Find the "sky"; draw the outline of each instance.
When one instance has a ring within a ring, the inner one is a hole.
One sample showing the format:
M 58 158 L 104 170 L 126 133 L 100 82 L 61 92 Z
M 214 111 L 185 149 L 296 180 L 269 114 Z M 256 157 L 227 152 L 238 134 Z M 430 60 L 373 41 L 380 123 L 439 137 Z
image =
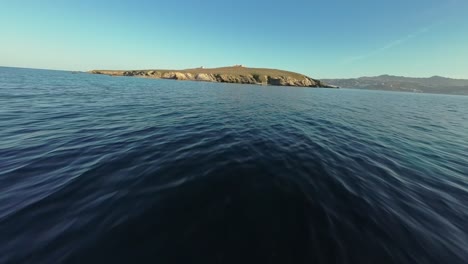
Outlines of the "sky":
M 216 67 L 239 64 L 251 67 L 274 68 L 299 72 L 315 78 L 346 78 L 387 74 L 403 76 L 428 77 L 435 75 L 468 79 L 468 0 L 394 0 L 390 1 L 366 0 L 332 0 L 324 1 L 302 0 L 260 1 L 250 0 L 225 1 L 215 0 L 170 1 L 146 0 L 111 1 L 83 0 L 0 0 L 0 66 L 71 70 L 112 69 L 179 69 L 199 67 Z

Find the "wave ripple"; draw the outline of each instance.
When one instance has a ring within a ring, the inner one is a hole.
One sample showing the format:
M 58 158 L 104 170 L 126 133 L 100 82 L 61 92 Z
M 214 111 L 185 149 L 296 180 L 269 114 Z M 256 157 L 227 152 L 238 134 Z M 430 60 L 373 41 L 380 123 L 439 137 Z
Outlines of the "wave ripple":
M 468 258 L 468 144 L 468 97 L 366 91 L 288 88 L 121 78 L 51 71 L 0 68 L 0 263 L 101 263 L 105 262 L 202 263 L 465 263 Z

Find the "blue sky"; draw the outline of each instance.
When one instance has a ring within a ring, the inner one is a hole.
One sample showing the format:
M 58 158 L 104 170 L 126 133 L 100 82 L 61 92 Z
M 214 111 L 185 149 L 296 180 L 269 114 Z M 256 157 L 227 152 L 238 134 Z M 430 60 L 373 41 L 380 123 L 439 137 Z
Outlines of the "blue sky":
M 14 0 L 0 0 L 0 66 L 7 66 L 75 70 L 106 69 L 140 69 L 157 68 L 176 69 L 202 66 L 211 67 L 240 64 L 252 67 L 280 68 L 303 73 L 318 78 L 371 76 L 385 74 L 423 77 L 437 75 L 459 78 L 468 78 L 468 0 L 404 0 L 382 1 L 375 0 L 281 1 L 258 1 L 248 0 L 226 1 L 202 0 L 194 1 L 136 1 L 44 0 L 40 1 Z

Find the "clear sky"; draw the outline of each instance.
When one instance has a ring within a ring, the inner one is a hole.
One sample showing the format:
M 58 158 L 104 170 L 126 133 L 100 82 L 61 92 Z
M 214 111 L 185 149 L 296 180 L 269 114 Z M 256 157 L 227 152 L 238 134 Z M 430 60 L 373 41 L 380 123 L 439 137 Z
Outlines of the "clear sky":
M 135 0 L 131 1 L 108 0 L 0 0 L 0 66 L 9 66 L 54 69 L 79 70 L 102 69 L 143 69 L 156 68 L 177 69 L 203 66 L 212 67 L 241 64 L 251 67 L 277 68 L 300 72 L 316 78 L 354 77 L 387 74 L 425 77 L 436 75 L 468 79 L 468 0 L 333 0 L 323 1 L 301 0 L 247 0 L 225 1 L 218 0 L 164 1 Z

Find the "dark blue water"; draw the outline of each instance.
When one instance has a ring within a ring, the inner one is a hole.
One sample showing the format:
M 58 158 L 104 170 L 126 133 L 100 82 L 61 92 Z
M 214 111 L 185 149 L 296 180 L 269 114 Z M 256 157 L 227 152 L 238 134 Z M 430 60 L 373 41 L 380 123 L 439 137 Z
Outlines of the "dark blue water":
M 365 263 L 466 263 L 468 255 L 468 97 L 367 91 L 272 87 L 125 78 L 51 71 L 0 68 L 0 263 Z

